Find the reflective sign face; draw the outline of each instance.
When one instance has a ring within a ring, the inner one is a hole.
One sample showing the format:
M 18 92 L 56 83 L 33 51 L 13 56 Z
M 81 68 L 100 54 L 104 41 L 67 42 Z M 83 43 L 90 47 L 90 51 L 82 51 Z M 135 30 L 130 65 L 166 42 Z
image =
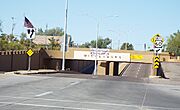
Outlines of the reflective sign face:
M 157 35 L 154 35 L 152 39 L 151 40 L 151 41 L 154 45 L 154 53 L 156 54 L 160 54 L 162 51 L 162 47 L 164 40 L 163 36 L 162 38 L 160 34 L 155 34 Z
M 160 57 L 159 56 L 155 56 L 154 59 L 154 67 L 155 69 L 159 68 L 160 62 L 160 58 L 159 60 Z
M 35 29 L 33 28 L 27 28 L 27 38 L 30 39 L 34 39 L 35 37 Z
M 34 52 L 33 53 L 32 49 L 29 49 L 27 52 L 28 56 L 32 56 Z
M 162 45 L 164 41 L 164 38 L 159 35 L 161 34 L 158 34 L 154 35 L 152 39 L 151 38 L 151 42 L 155 45 L 154 46 L 158 48 L 162 48 Z
M 162 53 L 162 48 L 154 48 L 154 53 L 158 54 Z

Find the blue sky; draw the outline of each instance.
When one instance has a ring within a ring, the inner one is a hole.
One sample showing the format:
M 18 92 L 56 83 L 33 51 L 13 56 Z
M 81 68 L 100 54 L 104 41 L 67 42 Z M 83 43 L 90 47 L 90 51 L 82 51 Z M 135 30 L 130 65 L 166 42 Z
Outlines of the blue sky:
M 171 34 L 179 29 L 180 29 L 180 16 L 179 12 L 180 10 L 179 3 L 180 5 L 180 0 L 69 0 L 68 26 L 68 33 L 73 36 L 73 40 L 77 43 L 82 43 L 96 39 L 97 22 L 99 22 L 100 26 L 99 35 L 103 37 L 110 37 L 113 41 L 113 48 L 117 49 L 118 43 L 129 42 L 134 45 L 136 50 L 143 50 L 143 44 L 147 43 L 148 46 L 152 46 L 150 40 L 153 35 L 158 33 L 162 35 L 166 39 Z M 36 28 L 41 28 L 45 29 L 47 23 L 49 28 L 58 27 L 64 27 L 64 20 L 65 0 L 29 0 L 31 1 L 23 0 L 1 0 L 0 15 L 1 13 L 0 19 L 3 23 L 3 31 L 6 33 L 11 33 L 12 21 L 11 17 L 15 17 L 16 26 L 14 32 L 16 35 L 20 35 L 21 32 L 26 32 L 23 26 L 24 18 L 24 14 L 27 16 Z

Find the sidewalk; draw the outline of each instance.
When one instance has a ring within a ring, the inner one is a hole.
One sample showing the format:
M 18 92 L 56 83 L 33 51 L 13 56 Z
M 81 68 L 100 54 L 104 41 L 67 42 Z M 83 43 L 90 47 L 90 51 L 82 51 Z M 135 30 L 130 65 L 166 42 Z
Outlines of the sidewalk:
M 17 74 L 24 75 L 37 74 L 45 74 L 56 73 L 59 71 L 47 69 L 41 69 L 39 70 L 29 70 L 31 71 L 25 70 L 21 70 L 9 72 L 3 72 L 6 74 Z
M 166 84 L 175 85 L 180 85 L 180 63 L 162 63 L 163 70 L 165 74 L 166 77 L 170 79 L 158 78 L 159 77 L 150 78 L 150 83 Z

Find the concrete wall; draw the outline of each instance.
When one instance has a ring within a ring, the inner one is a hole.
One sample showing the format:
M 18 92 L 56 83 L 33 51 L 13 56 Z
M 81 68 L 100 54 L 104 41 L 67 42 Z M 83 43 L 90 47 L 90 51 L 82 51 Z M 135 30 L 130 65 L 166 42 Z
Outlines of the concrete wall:
M 58 50 L 41 50 L 39 51 L 35 51 L 33 56 L 32 57 L 32 61 L 31 68 L 34 69 L 50 69 L 61 70 L 62 56 L 62 52 L 61 52 Z M 2 52 L 1 50 L 0 55 L 0 71 L 22 70 L 26 70 L 28 67 L 28 57 L 26 53 L 26 51 L 10 51 Z M 89 66 L 93 67 L 92 66 L 93 62 L 94 63 L 93 59 L 92 61 L 84 60 L 78 60 L 74 59 L 74 51 L 90 51 L 90 49 L 88 48 L 69 48 L 67 52 L 65 57 L 66 59 L 65 67 L 69 70 L 80 72 L 87 68 Z M 117 70 L 118 72 L 118 74 L 122 71 L 125 66 L 130 62 L 118 62 L 102 61 L 98 61 L 98 69 L 97 71 L 98 75 L 111 75 L 109 76 L 117 75 Z M 152 63 L 154 62 L 153 57 L 154 53 L 152 52 L 139 51 L 121 50 L 110 50 L 110 52 L 123 53 L 130 53 L 131 55 L 131 62 L 139 62 L 148 63 Z M 162 53 L 160 56 L 161 61 L 169 61 L 170 59 L 170 57 L 168 53 Z
M 145 51 L 141 51 L 125 50 L 110 50 L 110 52 L 121 53 L 130 53 L 131 55 L 131 62 L 140 62 L 149 63 L 153 63 L 153 58 L 154 52 Z M 67 52 L 66 53 L 66 59 L 74 59 L 74 51 L 90 51 L 90 49 L 88 48 L 69 48 Z M 61 59 L 62 57 L 62 52 L 61 52 L 58 50 L 50 50 L 46 51 L 48 55 L 52 58 L 57 58 Z M 161 58 L 161 60 L 162 62 L 164 58 L 165 61 L 167 61 L 171 58 L 170 57 L 169 53 L 165 52 L 164 52 L 160 54 Z

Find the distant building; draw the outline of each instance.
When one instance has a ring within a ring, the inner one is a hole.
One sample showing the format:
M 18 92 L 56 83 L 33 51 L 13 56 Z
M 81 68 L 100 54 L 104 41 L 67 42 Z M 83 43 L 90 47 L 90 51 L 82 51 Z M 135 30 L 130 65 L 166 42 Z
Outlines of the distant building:
M 62 48 L 63 50 L 62 46 L 63 48 L 63 42 L 64 36 L 52 36 L 40 35 L 36 35 L 35 40 L 34 38 L 32 42 L 38 45 L 45 45 L 43 46 L 47 45 L 47 46 L 51 44 L 50 40 L 54 39 L 55 44 L 60 45 L 61 45 L 60 48 L 61 46 L 61 51 L 63 51 Z M 67 51 L 68 47 L 69 48 L 71 41 L 71 36 L 68 35 L 67 39 L 66 40 L 67 43 L 66 44 L 65 50 Z
M 47 45 L 45 44 L 49 45 L 51 43 L 50 40 L 50 39 L 54 39 L 56 43 L 63 45 L 61 44 L 63 44 L 63 40 L 64 36 L 52 36 L 40 35 L 36 35 L 35 39 L 33 39 L 33 43 L 37 44 L 38 45 Z M 68 46 L 71 40 L 71 36 L 68 36 L 67 43 Z

